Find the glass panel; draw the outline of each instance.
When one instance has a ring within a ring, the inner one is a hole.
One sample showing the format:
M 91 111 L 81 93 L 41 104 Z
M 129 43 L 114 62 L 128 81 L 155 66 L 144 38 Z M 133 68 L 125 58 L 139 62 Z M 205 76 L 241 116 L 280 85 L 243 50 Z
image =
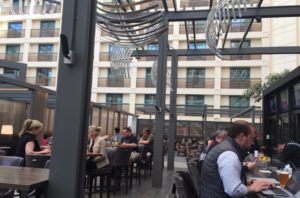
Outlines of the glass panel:
M 52 54 L 53 52 L 53 44 L 39 44 L 39 52 L 38 50 L 39 54 Z
M 242 79 L 245 80 L 249 80 L 250 78 L 250 68 L 230 68 L 230 79 L 233 80 L 238 80 Z
M 250 101 L 248 100 L 250 99 L 245 97 L 239 96 L 230 96 L 229 105 L 231 107 L 249 107 Z
M 144 104 L 147 105 L 152 105 L 156 104 L 156 95 L 152 94 L 147 94 L 146 93 L 145 98 Z
M 271 113 L 275 113 L 277 108 L 277 104 L 276 97 L 275 95 L 273 96 L 269 99 L 269 105 L 270 111 Z
M 4 76 L 6 77 L 13 78 L 13 79 L 17 78 L 17 77 L 19 74 L 19 70 L 10 68 L 4 68 L 3 73 Z
M 9 30 L 14 30 L 20 32 L 22 31 L 22 22 L 9 22 L 8 27 Z
M 53 20 L 49 21 L 41 21 L 40 29 L 43 30 L 55 29 L 55 21 Z
M 206 42 L 204 41 L 197 41 L 196 44 L 196 49 L 205 49 L 206 47 Z M 193 42 L 190 42 L 189 45 L 190 50 L 191 49 L 195 49 L 195 46 Z
M 288 111 L 289 104 L 288 101 L 288 89 L 286 89 L 280 92 L 280 107 L 281 111 Z
M 200 95 L 186 95 L 186 99 L 185 104 L 187 105 L 191 105 L 200 106 L 204 105 L 204 96 Z
M 151 69 L 153 68 L 146 68 L 146 78 L 147 80 L 151 80 Z
M 296 107 L 300 107 L 300 83 L 298 83 L 294 85 L 294 91 L 295 105 Z
M 233 48 L 238 48 L 239 46 L 240 40 L 232 40 L 230 44 L 230 47 Z M 245 40 L 243 43 L 242 47 L 244 48 L 249 47 L 250 47 L 250 42 L 251 44 L 250 40 Z
M 19 54 L 20 52 L 20 45 L 6 45 L 6 54 Z
M 151 43 L 153 44 L 148 44 L 147 49 L 150 50 L 158 50 L 158 44 L 156 43 Z

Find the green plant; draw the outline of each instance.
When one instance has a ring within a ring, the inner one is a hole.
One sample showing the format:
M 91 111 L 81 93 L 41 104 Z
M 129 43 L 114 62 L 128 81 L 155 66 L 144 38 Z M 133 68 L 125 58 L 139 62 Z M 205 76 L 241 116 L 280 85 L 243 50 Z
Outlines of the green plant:
M 281 79 L 285 76 L 290 72 L 288 69 L 285 69 L 285 70 L 279 73 L 273 74 L 268 75 L 265 82 L 261 84 L 256 84 L 252 87 L 244 91 L 244 96 L 247 97 L 253 97 L 255 100 L 255 102 L 259 102 L 262 98 L 262 94 L 265 89 L 270 86 L 275 82 Z

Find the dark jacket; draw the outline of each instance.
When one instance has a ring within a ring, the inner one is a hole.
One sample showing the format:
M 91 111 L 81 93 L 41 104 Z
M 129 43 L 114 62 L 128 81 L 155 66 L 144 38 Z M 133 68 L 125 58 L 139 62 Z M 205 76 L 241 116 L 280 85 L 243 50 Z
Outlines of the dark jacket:
M 201 197 L 210 198 L 223 198 L 230 197 L 230 196 L 226 194 L 223 187 L 223 183 L 220 177 L 220 175 L 218 171 L 218 166 L 217 162 L 218 158 L 223 152 L 227 151 L 231 151 L 235 153 L 236 153 L 239 158 L 241 163 L 242 163 L 244 157 L 244 153 L 242 149 L 240 147 L 232 138 L 228 137 L 228 138 L 214 147 L 207 155 L 203 162 L 202 167 L 200 181 L 201 193 Z M 245 176 L 243 172 L 241 172 L 241 180 L 245 182 Z

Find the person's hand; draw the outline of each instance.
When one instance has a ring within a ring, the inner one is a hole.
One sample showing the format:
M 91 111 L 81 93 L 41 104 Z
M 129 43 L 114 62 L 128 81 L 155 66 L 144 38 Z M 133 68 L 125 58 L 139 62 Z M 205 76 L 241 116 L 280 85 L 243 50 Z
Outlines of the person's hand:
M 275 188 L 275 185 L 272 183 L 264 181 L 254 181 L 251 185 L 246 188 L 248 188 L 248 192 L 261 192 L 259 191 L 265 190 L 271 188 Z
M 50 154 L 51 152 L 52 151 L 48 148 L 43 149 L 40 153 L 43 154 Z
M 253 170 L 255 168 L 255 164 L 257 163 L 253 162 L 248 162 L 246 165 L 249 171 Z

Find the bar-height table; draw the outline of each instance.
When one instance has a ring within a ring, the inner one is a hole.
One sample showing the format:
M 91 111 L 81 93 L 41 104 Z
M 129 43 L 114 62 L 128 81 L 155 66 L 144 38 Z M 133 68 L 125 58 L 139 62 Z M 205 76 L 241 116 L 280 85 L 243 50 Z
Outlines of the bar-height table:
M 0 188 L 3 189 L 9 189 L 20 190 L 20 197 L 22 198 L 26 198 L 28 193 L 29 192 L 33 190 L 37 190 L 37 194 L 38 193 L 42 190 L 46 189 L 47 187 L 49 175 L 49 170 L 47 169 L 34 168 L 22 167 L 0 166 Z

